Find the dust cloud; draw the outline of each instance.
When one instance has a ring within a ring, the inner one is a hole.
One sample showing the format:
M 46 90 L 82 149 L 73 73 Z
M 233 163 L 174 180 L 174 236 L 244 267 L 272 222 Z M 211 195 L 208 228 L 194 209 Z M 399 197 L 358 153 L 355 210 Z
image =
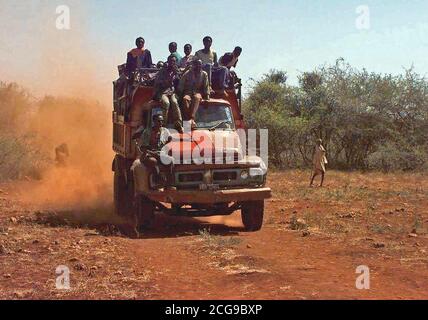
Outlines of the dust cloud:
M 112 203 L 112 179 L 111 164 L 114 155 L 112 149 L 111 105 L 112 89 L 111 83 L 115 76 L 115 65 L 91 44 L 89 45 L 87 21 L 84 4 L 79 1 L 70 1 L 73 17 L 71 30 L 63 31 L 55 29 L 55 5 L 50 2 L 42 1 L 43 5 L 35 7 L 33 13 L 38 15 L 38 24 L 34 27 L 37 32 L 26 40 L 33 53 L 30 57 L 32 63 L 26 66 L 25 73 L 14 74 L 15 78 L 1 80 L 22 83 L 32 92 L 36 92 L 36 108 L 25 126 L 25 134 L 34 136 L 34 142 L 41 151 L 49 155 L 51 162 L 41 174 L 41 180 L 33 182 L 28 190 L 22 190 L 22 199 L 36 205 L 59 209 L 94 208 Z M 66 166 L 62 167 L 55 165 L 55 148 L 64 143 L 68 145 L 69 153 Z
M 41 180 L 34 185 L 31 190 L 27 190 L 24 199 L 32 203 L 57 208 L 88 208 L 102 206 L 111 203 L 112 183 L 111 165 L 113 154 L 111 147 L 111 128 L 109 111 L 105 106 L 93 101 L 86 99 L 58 98 L 45 98 L 40 105 L 39 109 L 32 119 L 29 128 L 35 134 L 35 142 L 42 151 L 51 154 L 53 159 L 55 155 L 54 148 L 66 142 L 70 154 L 64 167 L 52 162 L 42 174 Z

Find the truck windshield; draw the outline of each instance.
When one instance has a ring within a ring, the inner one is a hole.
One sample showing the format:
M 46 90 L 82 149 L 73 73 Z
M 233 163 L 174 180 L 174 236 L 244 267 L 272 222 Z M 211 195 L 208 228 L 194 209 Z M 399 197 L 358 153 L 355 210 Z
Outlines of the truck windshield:
M 220 129 L 234 129 L 234 123 L 233 116 L 231 110 L 229 106 L 225 105 L 217 104 L 219 105 L 214 105 L 202 106 L 204 105 L 199 106 L 195 119 L 198 129 L 213 129 L 211 128 Z

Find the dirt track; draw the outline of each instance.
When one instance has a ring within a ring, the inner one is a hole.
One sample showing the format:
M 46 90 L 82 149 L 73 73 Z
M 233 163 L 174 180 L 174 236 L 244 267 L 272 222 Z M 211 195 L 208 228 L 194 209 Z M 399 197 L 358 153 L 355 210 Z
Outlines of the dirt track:
M 18 196 L 25 188 L 37 182 L 0 186 L 0 299 L 62 299 L 66 298 L 101 299 L 326 299 L 428 298 L 428 243 L 427 236 L 428 214 L 428 177 L 419 174 L 399 175 L 344 173 L 330 172 L 327 176 L 327 183 L 324 189 L 307 187 L 308 172 L 291 171 L 270 174 L 269 185 L 273 190 L 274 197 L 266 202 L 265 225 L 261 232 L 247 233 L 242 231 L 239 212 L 227 218 L 198 219 L 158 216 L 153 230 L 138 240 L 123 239 L 111 226 L 93 218 L 112 213 L 110 206 L 77 212 L 55 212 L 21 203 Z M 55 288 L 55 270 L 58 265 L 67 265 L 71 270 L 71 290 L 64 291 Z M 360 265 L 366 265 L 371 269 L 370 290 L 357 290 L 355 268 Z

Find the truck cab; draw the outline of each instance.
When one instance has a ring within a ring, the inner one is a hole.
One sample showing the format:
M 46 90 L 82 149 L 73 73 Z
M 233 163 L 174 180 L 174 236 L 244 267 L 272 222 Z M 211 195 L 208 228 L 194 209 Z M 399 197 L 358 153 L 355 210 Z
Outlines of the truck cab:
M 136 175 L 134 171 L 136 161 L 140 155 L 136 143 L 132 138 L 137 129 L 150 126 L 153 115 L 161 112 L 160 103 L 152 100 L 153 94 L 152 82 L 148 81 L 159 70 L 155 69 L 140 69 L 132 82 L 128 79 L 120 78 L 114 82 L 113 139 L 113 148 L 116 154 L 112 167 L 114 174 L 114 194 L 115 210 L 118 215 L 132 219 L 141 227 L 149 227 L 157 211 L 173 215 L 199 217 L 229 215 L 240 209 L 244 228 L 248 231 L 257 231 L 263 226 L 264 200 L 271 197 L 271 190 L 266 185 L 267 168 L 262 159 L 256 155 L 248 156 L 245 147 L 241 142 L 246 129 L 241 110 L 241 86 L 239 81 L 226 91 L 227 97 L 215 97 L 201 102 L 195 117 L 196 127 L 193 131 L 184 123 L 184 133 L 174 132 L 172 123 L 166 124 L 167 128 L 171 129 L 172 141 L 167 144 L 168 154 L 174 158 L 174 190 L 162 189 L 157 175 L 150 174 Z

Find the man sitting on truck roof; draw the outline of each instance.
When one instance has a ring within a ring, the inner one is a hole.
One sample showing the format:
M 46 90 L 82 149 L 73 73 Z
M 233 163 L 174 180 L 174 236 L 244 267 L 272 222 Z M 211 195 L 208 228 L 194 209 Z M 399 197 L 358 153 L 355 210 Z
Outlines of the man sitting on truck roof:
M 126 75 L 129 76 L 139 68 L 148 68 L 152 67 L 152 59 L 151 54 L 149 50 L 144 48 L 145 44 L 144 38 L 140 37 L 136 39 L 136 44 L 137 48 L 132 49 L 127 55 L 126 71 Z
M 186 118 L 186 120 L 190 120 L 190 122 L 192 129 L 196 129 L 195 117 L 200 103 L 202 99 L 209 100 L 210 96 L 210 92 L 208 76 L 206 72 L 202 70 L 202 60 L 197 59 L 192 62 L 192 69 L 185 72 L 185 73 L 180 80 L 178 88 L 178 93 L 182 100 L 182 104 L 183 112 Z
M 172 140 L 169 130 L 164 127 L 164 121 L 163 116 L 159 114 L 155 114 L 152 119 L 153 123 L 153 128 L 151 124 L 143 130 L 139 129 L 133 136 L 136 137 L 141 134 L 138 145 L 141 153 L 140 158 L 135 161 L 132 167 L 135 182 L 141 181 L 146 185 L 142 186 L 136 185 L 136 189 L 142 191 L 148 191 L 148 179 L 147 170 L 142 167 L 144 166 L 152 174 L 160 175 L 161 171 L 166 171 L 165 189 L 171 190 L 175 189 L 174 185 L 173 166 L 174 162 L 172 157 L 166 154 L 162 154 L 162 148 Z M 168 160 L 168 164 L 164 163 L 166 158 Z
M 176 94 L 175 93 L 175 86 L 178 82 L 178 70 L 177 63 L 176 59 L 174 55 L 170 55 L 167 62 L 158 73 L 155 80 L 154 85 L 154 95 L 153 100 L 161 102 L 163 112 L 163 116 L 166 126 L 168 123 L 168 115 L 170 108 L 172 112 L 173 120 L 174 125 L 178 132 L 183 132 L 182 123 L 182 118 Z

